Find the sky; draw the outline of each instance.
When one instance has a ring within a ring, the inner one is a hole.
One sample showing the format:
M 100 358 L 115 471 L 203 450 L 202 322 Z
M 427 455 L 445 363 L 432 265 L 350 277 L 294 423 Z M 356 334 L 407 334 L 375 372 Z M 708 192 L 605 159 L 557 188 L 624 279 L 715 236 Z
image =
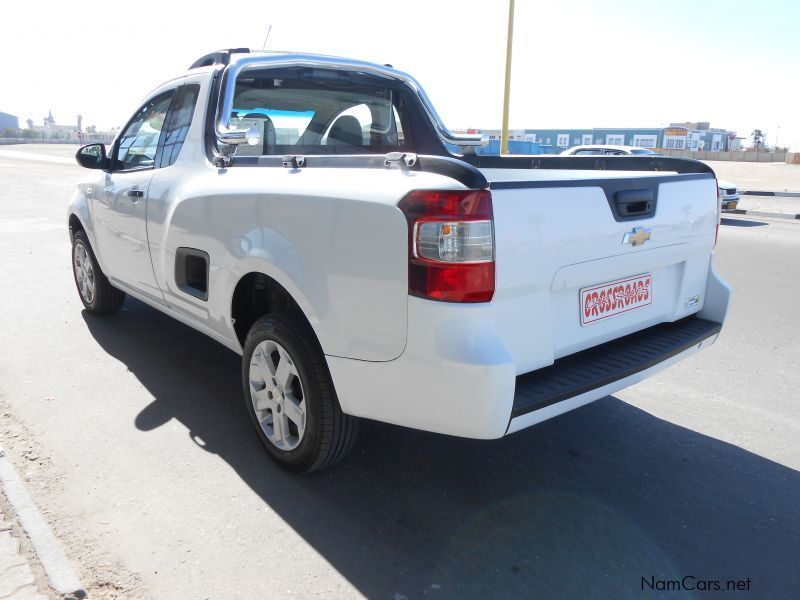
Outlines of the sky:
M 266 49 L 317 52 L 391 64 L 419 79 L 448 127 L 495 129 L 501 125 L 508 0 L 405 0 L 398 2 L 360 0 L 231 2 L 140 0 L 134 4 L 90 0 L 79 2 L 29 0 L 4 3 L 0 50 L 5 58 L 4 83 L 0 87 L 0 110 L 40 124 L 50 109 L 59 124 L 71 124 L 82 113 L 84 127 L 95 124 L 100 130 L 123 125 L 150 89 L 185 70 L 197 57 L 219 48 L 238 47 L 262 48 L 270 25 Z M 678 121 L 711 121 L 711 126 L 730 129 L 747 138 L 755 127 L 767 132 L 767 143 L 800 149 L 800 3 L 796 0 L 671 0 L 664 2 L 637 0 L 516 0 L 510 107 L 510 128 L 660 127 Z

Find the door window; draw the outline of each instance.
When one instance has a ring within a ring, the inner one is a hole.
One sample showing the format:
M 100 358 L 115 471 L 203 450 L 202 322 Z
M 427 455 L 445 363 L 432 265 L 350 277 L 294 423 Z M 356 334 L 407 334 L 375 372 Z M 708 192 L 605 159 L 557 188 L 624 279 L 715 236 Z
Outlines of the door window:
M 178 89 L 166 129 L 166 135 L 160 162 L 161 167 L 172 165 L 177 159 L 190 127 L 200 88 L 198 84 L 187 84 Z
M 175 90 L 171 90 L 147 101 L 137 112 L 119 138 L 115 155 L 115 170 L 126 170 L 150 168 L 154 168 L 158 144 L 164 126 L 164 122 Z

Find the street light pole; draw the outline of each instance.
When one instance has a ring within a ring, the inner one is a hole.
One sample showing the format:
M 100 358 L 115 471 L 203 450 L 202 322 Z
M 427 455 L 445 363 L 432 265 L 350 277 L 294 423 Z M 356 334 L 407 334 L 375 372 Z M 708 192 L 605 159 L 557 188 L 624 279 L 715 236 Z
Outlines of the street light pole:
M 514 0 L 509 0 L 509 9 L 507 38 L 506 61 L 505 73 L 504 96 L 502 125 L 501 136 L 501 145 L 500 154 L 508 154 L 508 130 L 511 68 L 513 39 Z

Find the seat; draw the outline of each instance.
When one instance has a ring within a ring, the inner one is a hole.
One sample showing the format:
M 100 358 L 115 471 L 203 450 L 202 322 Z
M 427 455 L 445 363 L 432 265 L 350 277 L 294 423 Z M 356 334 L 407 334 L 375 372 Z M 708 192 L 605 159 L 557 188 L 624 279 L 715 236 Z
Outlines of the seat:
M 274 125 L 272 121 L 268 116 L 261 113 L 249 113 L 243 117 L 239 127 L 255 127 L 260 131 L 262 138 L 262 145 L 250 146 L 246 144 L 240 144 L 237 148 L 236 155 L 241 156 L 266 155 L 274 152 L 274 148 L 276 144 L 276 134 Z
M 342 115 L 335 121 L 328 134 L 327 141 L 327 145 L 341 145 L 362 146 L 364 142 L 361 126 L 357 118 L 350 115 Z

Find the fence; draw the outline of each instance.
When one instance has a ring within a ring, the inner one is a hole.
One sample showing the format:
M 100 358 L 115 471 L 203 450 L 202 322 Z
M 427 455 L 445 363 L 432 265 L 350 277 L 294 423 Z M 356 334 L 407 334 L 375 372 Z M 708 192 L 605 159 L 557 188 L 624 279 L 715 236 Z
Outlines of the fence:
M 93 134 L 83 133 L 80 139 L 76 137 L 69 139 L 52 139 L 30 138 L 6 138 L 0 137 L 0 145 L 25 144 L 62 144 L 83 145 L 93 143 L 101 143 L 108 144 L 112 142 L 117 133 L 97 133 Z
M 784 162 L 787 158 L 787 152 L 755 152 L 735 151 L 721 152 L 666 149 L 659 148 L 654 150 L 666 156 L 689 158 L 700 160 L 713 161 L 763 162 Z

